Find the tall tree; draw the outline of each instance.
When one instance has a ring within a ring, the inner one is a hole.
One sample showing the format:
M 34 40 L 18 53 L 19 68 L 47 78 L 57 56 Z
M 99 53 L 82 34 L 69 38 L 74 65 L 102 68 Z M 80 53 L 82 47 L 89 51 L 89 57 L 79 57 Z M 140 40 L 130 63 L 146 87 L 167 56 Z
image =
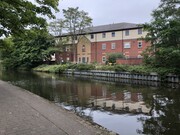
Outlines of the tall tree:
M 63 32 L 65 27 L 64 20 L 62 19 L 57 19 L 49 23 L 48 28 L 50 33 L 55 36 L 55 45 L 53 49 L 55 53 L 56 52 L 59 53 L 59 52 L 63 52 L 66 46 L 68 41 L 68 37 L 64 38 L 61 36 L 63 36 Z
M 30 1 L 26 0 L 1 0 L 0 3 L 0 37 L 3 36 L 7 36 L 10 34 L 16 34 L 22 31 L 26 28 L 29 27 L 36 27 L 41 28 L 45 26 L 46 26 L 46 21 L 42 16 L 46 15 L 47 16 L 50 18 L 55 18 L 55 17 L 52 12 L 51 9 L 53 9 L 56 11 L 58 11 L 57 7 L 58 5 L 58 1 L 60 0 L 35 0 L 34 4 Z
M 64 28 L 65 28 L 64 24 L 64 20 L 62 19 L 57 19 L 49 23 L 48 28 L 50 33 L 55 36 L 62 36 Z
M 23 34 L 2 40 L 1 41 L 2 44 L 0 45 L 5 45 L 0 48 L 1 53 L 1 57 L 3 60 L 3 66 L 6 68 L 20 68 L 18 67 L 31 68 L 37 66 L 40 64 L 42 64 L 44 60 L 50 60 L 51 58 L 51 54 L 55 53 L 53 52 L 52 52 L 50 48 L 54 45 L 54 41 L 52 36 L 49 35 L 47 31 L 43 29 L 43 30 L 36 29 L 33 29 L 29 30 L 25 30 Z
M 153 11 L 152 15 L 153 19 L 151 23 L 147 24 L 144 25 L 145 30 L 149 31 L 146 37 L 146 40 L 151 42 L 152 46 L 149 49 L 145 54 L 145 62 L 154 66 L 159 67 L 176 68 L 176 69 L 180 68 L 180 18 L 180 1 L 178 0 L 161 0 L 161 2 L 159 6 L 156 10 Z
M 69 36 L 70 36 L 73 49 L 74 61 L 75 63 L 76 61 L 76 46 L 75 41 L 77 37 L 77 35 L 79 35 L 85 32 L 85 28 L 89 27 L 90 25 L 91 27 L 92 22 L 92 18 L 89 17 L 87 12 L 83 11 L 84 10 L 80 11 L 79 12 L 79 8 L 78 7 L 74 8 L 68 8 L 66 11 L 64 8 L 63 12 L 64 16 L 65 27 L 67 31 Z

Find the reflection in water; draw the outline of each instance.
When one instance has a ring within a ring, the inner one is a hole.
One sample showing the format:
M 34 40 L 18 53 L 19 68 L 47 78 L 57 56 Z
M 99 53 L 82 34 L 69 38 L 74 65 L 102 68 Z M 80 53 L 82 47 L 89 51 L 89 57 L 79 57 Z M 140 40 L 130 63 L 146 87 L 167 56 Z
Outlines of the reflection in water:
M 78 115 L 90 121 L 94 122 L 122 135 L 139 134 L 166 135 L 175 135 L 180 134 L 180 96 L 179 85 L 175 84 L 170 85 L 177 88 L 176 89 L 161 87 L 159 83 L 140 81 L 125 80 L 121 79 L 111 80 L 103 78 L 89 78 L 85 77 L 83 78 L 78 76 L 74 77 L 68 76 L 60 76 L 52 74 L 38 73 L 18 73 L 2 72 L 0 75 L 1 79 L 12 82 L 14 84 L 24 88 L 32 92 L 52 101 L 61 106 L 69 110 L 74 111 Z M 143 86 L 146 84 L 148 86 Z

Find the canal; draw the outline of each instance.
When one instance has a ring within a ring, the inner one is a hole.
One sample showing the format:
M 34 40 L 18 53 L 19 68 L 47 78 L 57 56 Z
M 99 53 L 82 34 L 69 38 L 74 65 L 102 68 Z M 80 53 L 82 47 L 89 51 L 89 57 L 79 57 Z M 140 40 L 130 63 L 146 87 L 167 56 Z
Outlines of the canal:
M 23 88 L 36 94 L 55 103 L 55 104 L 75 113 L 81 117 L 91 122 L 102 126 L 121 135 L 137 135 L 141 134 L 150 135 L 180 135 L 180 89 L 178 84 L 163 84 L 166 86 L 162 86 L 162 84 L 156 82 L 152 82 L 122 79 L 102 78 L 99 77 L 97 78 L 74 76 L 59 75 L 43 73 L 21 72 L 0 72 L 0 79 L 6 81 Z

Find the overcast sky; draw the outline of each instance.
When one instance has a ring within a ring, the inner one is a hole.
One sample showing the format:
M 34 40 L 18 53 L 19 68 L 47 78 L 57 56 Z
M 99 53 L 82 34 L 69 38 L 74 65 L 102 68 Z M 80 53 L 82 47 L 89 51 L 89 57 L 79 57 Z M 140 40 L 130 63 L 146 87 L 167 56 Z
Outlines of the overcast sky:
M 89 15 L 93 20 L 93 24 L 94 26 L 106 24 L 118 23 L 122 22 L 137 23 L 141 23 L 148 22 L 150 21 L 152 17 L 151 16 L 152 10 L 156 9 L 158 6 L 160 2 L 160 0 L 60 0 L 59 7 L 59 8 L 61 11 L 61 12 L 56 14 L 57 19 L 62 18 L 62 9 L 66 9 L 69 7 L 79 7 L 79 10 L 84 10 L 84 11 L 89 13 Z

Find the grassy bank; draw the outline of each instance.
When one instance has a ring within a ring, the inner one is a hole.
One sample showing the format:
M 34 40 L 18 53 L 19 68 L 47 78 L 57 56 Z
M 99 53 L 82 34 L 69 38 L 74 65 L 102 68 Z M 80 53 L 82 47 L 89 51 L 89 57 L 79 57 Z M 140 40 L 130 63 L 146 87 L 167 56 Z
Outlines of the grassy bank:
M 125 72 L 137 73 L 144 74 L 148 74 L 154 72 L 159 73 L 157 74 L 164 76 L 162 75 L 167 75 L 168 73 L 179 74 L 179 73 L 180 72 L 175 69 L 160 68 L 156 68 L 140 65 L 133 66 L 125 65 L 116 65 L 112 66 L 104 65 L 86 64 L 64 64 L 62 65 L 41 65 L 33 69 L 35 71 L 44 72 L 57 73 L 61 73 L 67 69 L 73 69 L 81 71 L 86 70 L 104 70 L 108 71 Z

